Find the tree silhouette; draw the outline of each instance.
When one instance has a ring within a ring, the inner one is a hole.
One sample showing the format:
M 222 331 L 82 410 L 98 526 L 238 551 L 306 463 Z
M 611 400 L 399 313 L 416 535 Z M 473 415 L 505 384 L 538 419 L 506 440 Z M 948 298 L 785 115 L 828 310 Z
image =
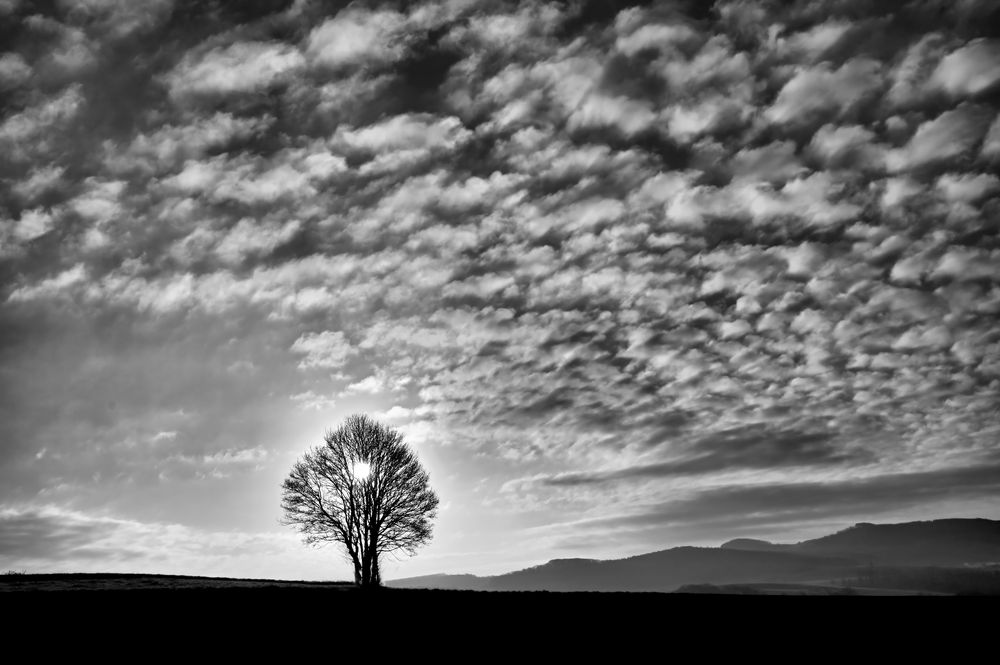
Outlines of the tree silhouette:
M 294 465 L 283 483 L 282 505 L 285 523 L 297 527 L 308 544 L 335 542 L 343 544 L 354 567 L 356 583 L 363 587 L 378 587 L 381 583 L 379 563 L 381 555 L 399 552 L 410 554 L 431 538 L 431 521 L 436 514 L 439 499 L 429 486 L 429 477 L 399 432 L 383 425 L 364 415 L 352 415 L 337 429 L 324 434 L 325 444 L 308 451 Z

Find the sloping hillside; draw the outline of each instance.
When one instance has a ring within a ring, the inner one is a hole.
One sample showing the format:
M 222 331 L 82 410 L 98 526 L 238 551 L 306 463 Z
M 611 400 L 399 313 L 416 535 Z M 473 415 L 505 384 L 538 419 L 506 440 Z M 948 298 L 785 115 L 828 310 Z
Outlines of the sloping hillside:
M 607 591 L 673 591 L 685 585 L 712 585 L 770 583 L 799 583 L 857 579 L 860 571 L 873 565 L 914 567 L 927 566 L 958 566 L 1000 562 L 1000 522 L 982 519 L 949 519 L 932 521 L 882 525 L 862 523 L 831 535 L 794 544 L 778 544 L 747 538 L 730 541 L 718 548 L 698 547 L 679 547 L 618 560 L 557 559 L 541 565 L 497 576 L 481 577 L 470 575 L 435 575 L 391 581 L 393 587 L 492 590 Z

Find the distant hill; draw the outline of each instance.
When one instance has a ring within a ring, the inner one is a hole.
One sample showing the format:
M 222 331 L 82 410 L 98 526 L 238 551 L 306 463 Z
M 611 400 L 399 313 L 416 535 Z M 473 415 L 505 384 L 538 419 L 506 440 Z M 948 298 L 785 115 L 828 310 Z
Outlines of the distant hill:
M 788 552 L 751 551 L 715 548 L 680 547 L 619 560 L 559 559 L 531 568 L 492 577 L 479 577 L 467 575 L 435 575 L 391 581 L 386 584 L 393 587 L 519 591 L 547 590 L 552 591 L 672 591 L 685 584 L 729 584 L 745 582 L 793 582 L 831 579 L 851 575 L 857 564 L 852 560 Z
M 739 538 L 723 543 L 720 547 L 724 549 L 731 549 L 747 551 L 787 551 L 794 546 L 782 544 L 777 544 L 762 540 L 746 538 Z
M 658 552 L 617 560 L 605 561 L 576 559 L 552 561 L 544 565 L 492 578 L 489 588 L 500 590 L 672 591 L 685 584 L 698 583 L 724 584 L 751 581 L 801 581 L 831 578 L 842 575 L 853 568 L 854 561 L 819 556 L 780 552 L 726 550 L 718 548 L 679 547 Z
M 761 550 L 782 551 L 829 556 L 854 558 L 863 563 L 892 565 L 955 566 L 990 563 L 1000 563 L 1000 521 L 981 519 L 943 519 L 893 524 L 860 523 L 839 532 L 819 538 L 786 545 L 751 539 L 736 539 L 723 544 L 722 548 L 748 551 Z
M 468 574 L 432 574 L 427 575 L 388 581 L 384 583 L 387 587 L 398 588 L 429 589 L 456 590 L 488 590 L 491 577 L 484 577 Z
M 1000 563 L 1000 521 L 980 519 L 950 519 L 882 525 L 862 523 L 828 536 L 794 544 L 776 544 L 761 540 L 743 538 L 729 541 L 720 547 L 680 547 L 617 560 L 557 559 L 541 565 L 497 576 L 451 575 L 433 575 L 389 581 L 387 585 L 402 588 L 423 588 L 519 591 L 673 591 L 687 585 L 794 584 L 822 584 L 837 580 L 856 579 L 861 568 L 873 565 L 911 566 L 958 566 L 974 564 Z

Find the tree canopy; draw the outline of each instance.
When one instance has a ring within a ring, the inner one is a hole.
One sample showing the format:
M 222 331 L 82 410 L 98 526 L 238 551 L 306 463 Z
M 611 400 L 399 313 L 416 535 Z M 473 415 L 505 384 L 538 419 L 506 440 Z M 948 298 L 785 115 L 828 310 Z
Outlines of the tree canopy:
M 364 587 L 380 586 L 380 559 L 384 554 L 399 553 L 414 554 L 417 547 L 429 541 L 439 500 L 429 485 L 429 476 L 399 432 L 363 415 L 352 415 L 338 428 L 325 434 L 323 444 L 305 453 L 294 465 L 282 485 L 282 505 L 285 523 L 297 527 L 309 545 L 333 542 L 343 544 L 354 567 L 355 582 Z

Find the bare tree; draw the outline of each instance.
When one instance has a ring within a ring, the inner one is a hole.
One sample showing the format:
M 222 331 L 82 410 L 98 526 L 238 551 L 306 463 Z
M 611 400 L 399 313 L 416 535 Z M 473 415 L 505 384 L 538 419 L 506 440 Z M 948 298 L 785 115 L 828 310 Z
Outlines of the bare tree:
M 378 587 L 381 583 L 379 563 L 381 555 L 403 552 L 411 555 L 431 538 L 431 521 L 436 515 L 438 498 L 429 486 L 429 477 L 398 431 L 387 427 L 364 415 L 351 415 L 338 429 L 325 433 L 325 444 L 306 452 L 295 464 L 283 484 L 282 506 L 286 524 L 296 526 L 308 544 L 335 542 L 343 544 L 354 567 L 356 583 L 364 587 Z

